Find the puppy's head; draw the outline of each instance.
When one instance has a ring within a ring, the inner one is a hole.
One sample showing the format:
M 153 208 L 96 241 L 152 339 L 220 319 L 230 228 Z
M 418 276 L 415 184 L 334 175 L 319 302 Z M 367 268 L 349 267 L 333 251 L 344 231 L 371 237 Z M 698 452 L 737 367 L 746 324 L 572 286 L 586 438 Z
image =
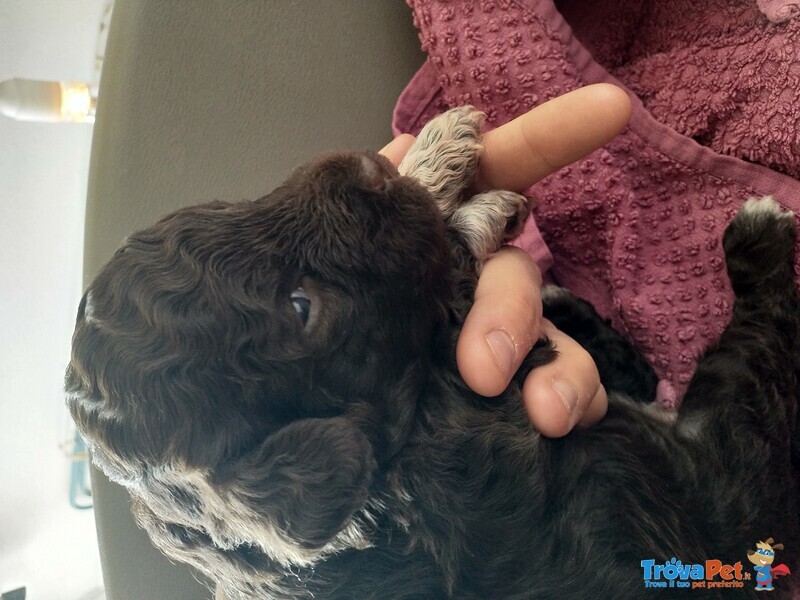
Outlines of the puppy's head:
M 388 161 L 377 155 L 348 154 L 330 157 L 296 171 L 285 184 L 257 202 L 213 203 L 180 210 L 130 237 L 90 285 L 79 308 L 66 384 L 69 409 L 99 464 L 111 477 L 127 486 L 161 518 L 209 536 L 217 546 L 232 549 L 241 544 L 265 546 L 287 543 L 297 548 L 320 548 L 329 542 L 363 504 L 377 464 L 399 444 L 413 408 L 418 375 L 413 365 L 426 353 L 446 300 L 447 249 L 443 222 L 429 194 L 411 179 L 400 177 Z M 260 534 L 251 522 L 257 519 L 266 524 Z

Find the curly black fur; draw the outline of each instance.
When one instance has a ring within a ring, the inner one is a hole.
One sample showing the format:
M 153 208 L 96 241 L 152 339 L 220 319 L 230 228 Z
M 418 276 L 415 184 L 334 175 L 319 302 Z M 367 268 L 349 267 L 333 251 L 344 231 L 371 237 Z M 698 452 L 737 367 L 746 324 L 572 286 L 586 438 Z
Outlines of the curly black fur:
M 732 324 L 700 363 L 675 424 L 627 395 L 651 399 L 655 377 L 634 350 L 581 302 L 559 293 L 547 313 L 593 352 L 609 392 L 609 413 L 600 425 L 557 439 L 544 439 L 529 425 L 517 380 L 499 397 L 485 398 L 470 391 L 457 374 L 454 347 L 475 288 L 475 263 L 456 231 L 449 229 L 426 191 L 376 158 L 384 176 L 365 176 L 362 155 L 338 155 L 301 169 L 273 193 L 255 202 L 210 204 L 182 210 L 130 238 L 88 288 L 79 310 L 66 386 L 69 407 L 100 468 L 131 491 L 137 519 L 164 552 L 205 572 L 229 598 L 406 599 L 640 598 L 660 594 L 643 588 L 642 559 L 741 562 L 755 542 L 772 536 L 786 544 L 780 560 L 798 567 L 798 511 L 795 467 L 800 321 L 793 281 L 794 229 L 791 219 L 769 211 L 742 211 L 725 234 L 725 247 L 736 300 Z M 313 307 L 307 324 L 293 308 L 289 295 L 303 286 Z M 554 351 L 545 339 L 533 348 L 524 370 L 550 361 Z M 727 598 L 755 596 L 751 585 L 705 594 Z M 791 576 L 775 592 L 788 593 Z

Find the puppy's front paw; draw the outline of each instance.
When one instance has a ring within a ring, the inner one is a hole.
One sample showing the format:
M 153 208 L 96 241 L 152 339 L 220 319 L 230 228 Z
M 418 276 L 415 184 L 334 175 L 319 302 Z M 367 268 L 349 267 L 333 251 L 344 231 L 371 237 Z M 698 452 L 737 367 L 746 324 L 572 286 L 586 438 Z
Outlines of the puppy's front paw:
M 531 204 L 527 197 L 513 192 L 501 190 L 494 190 L 473 196 L 468 201 L 457 208 L 447 220 L 450 227 L 459 233 L 472 254 L 481 262 L 485 261 L 490 254 L 498 250 L 503 243 L 516 237 L 520 234 L 531 209 Z
M 449 216 L 461 202 L 463 193 L 474 182 L 478 166 L 479 157 L 482 147 L 480 143 L 481 131 L 485 114 L 470 106 L 462 106 L 448 111 L 438 116 L 425 125 L 398 168 L 399 173 L 418 180 L 434 197 L 443 215 Z

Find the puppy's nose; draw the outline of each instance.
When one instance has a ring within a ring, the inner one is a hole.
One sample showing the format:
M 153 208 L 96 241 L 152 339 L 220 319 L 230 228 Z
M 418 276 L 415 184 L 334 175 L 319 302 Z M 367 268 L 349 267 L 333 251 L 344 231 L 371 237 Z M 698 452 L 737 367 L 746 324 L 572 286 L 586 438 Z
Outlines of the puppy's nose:
M 361 164 L 361 175 L 363 179 L 369 187 L 378 188 L 383 188 L 387 180 L 397 175 L 397 169 L 384 157 L 377 154 L 373 156 L 364 154 L 360 156 Z

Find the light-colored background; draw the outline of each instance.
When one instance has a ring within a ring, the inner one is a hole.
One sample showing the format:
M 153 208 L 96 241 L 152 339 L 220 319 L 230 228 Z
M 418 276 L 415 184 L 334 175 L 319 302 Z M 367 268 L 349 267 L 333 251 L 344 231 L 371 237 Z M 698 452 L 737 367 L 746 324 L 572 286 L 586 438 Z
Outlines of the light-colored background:
M 25 585 L 29 600 L 95 600 L 102 584 L 92 511 L 73 510 L 68 503 L 69 463 L 59 445 L 70 438 L 70 427 L 61 389 L 74 317 L 81 290 L 83 226 L 91 126 L 19 122 L 0 116 L 0 305 L 0 551 L 0 593 Z M 51 80 L 92 80 L 99 25 L 106 0 L 0 0 L 0 80 L 17 77 Z

